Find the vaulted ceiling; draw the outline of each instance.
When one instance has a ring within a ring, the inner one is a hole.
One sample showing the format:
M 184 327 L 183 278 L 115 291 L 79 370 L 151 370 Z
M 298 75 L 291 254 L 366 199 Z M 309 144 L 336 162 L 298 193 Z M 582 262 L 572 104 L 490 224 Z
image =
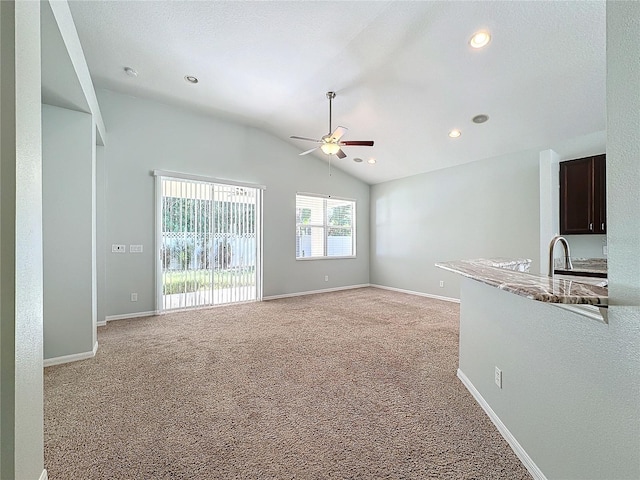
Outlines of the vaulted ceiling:
M 314 145 L 288 138 L 293 135 L 317 138 L 328 133 L 328 103 L 325 93 L 330 90 L 338 93 L 333 103 L 333 126 L 347 126 L 346 140 L 376 140 L 373 147 L 344 147 L 347 158 L 332 163 L 371 184 L 531 148 L 548 148 L 556 142 L 605 129 L 605 1 L 514 1 L 338 1 L 240 1 L 69 1 L 71 10 L 95 86 L 176 105 L 261 128 L 294 145 L 301 153 Z M 491 33 L 491 42 L 483 49 L 472 49 L 468 42 L 474 32 L 485 29 Z M 485 124 L 475 124 L 470 120 L 479 113 L 490 116 Z M 354 157 L 377 160 L 375 165 L 353 162 Z M 137 78 L 126 75 L 123 67 L 133 67 L 138 73 Z M 455 140 L 447 135 L 454 128 L 463 133 Z M 199 79 L 196 85 L 185 82 L 185 74 Z

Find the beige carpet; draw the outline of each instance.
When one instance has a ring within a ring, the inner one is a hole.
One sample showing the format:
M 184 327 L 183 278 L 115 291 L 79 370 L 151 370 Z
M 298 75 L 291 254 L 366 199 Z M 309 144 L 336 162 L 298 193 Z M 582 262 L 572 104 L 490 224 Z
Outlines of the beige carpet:
M 45 464 L 51 480 L 70 479 L 518 479 L 531 478 L 482 410 L 457 378 L 459 305 L 372 288 L 339 292 L 113 322 L 99 329 L 99 351 L 94 359 L 45 368 Z

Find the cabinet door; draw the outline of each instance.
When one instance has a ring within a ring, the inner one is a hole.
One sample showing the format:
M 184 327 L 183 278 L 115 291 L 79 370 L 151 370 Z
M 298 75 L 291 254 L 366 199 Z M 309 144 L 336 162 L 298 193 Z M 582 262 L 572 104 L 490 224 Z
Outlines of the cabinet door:
M 589 158 L 560 162 L 560 234 L 577 234 L 594 233 L 594 218 L 593 214 L 594 196 L 594 180 L 593 157 Z
M 606 233 L 606 165 L 605 160 L 606 156 L 604 154 L 594 157 L 594 229 L 595 233 L 603 234 Z

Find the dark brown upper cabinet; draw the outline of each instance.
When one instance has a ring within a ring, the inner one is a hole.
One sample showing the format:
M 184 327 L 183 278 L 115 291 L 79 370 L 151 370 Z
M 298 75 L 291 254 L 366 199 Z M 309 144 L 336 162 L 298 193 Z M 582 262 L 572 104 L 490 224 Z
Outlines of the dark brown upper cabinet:
M 579 234 L 606 234 L 606 168 L 605 164 L 606 154 L 596 156 L 562 162 L 560 164 L 560 234 L 568 235 Z

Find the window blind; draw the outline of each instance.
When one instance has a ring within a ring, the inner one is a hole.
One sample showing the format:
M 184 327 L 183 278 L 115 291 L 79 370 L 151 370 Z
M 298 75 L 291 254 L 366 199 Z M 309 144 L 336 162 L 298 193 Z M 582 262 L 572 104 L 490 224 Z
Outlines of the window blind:
M 355 256 L 355 210 L 356 206 L 354 200 L 299 193 L 296 197 L 296 259 L 314 258 L 349 257 Z

